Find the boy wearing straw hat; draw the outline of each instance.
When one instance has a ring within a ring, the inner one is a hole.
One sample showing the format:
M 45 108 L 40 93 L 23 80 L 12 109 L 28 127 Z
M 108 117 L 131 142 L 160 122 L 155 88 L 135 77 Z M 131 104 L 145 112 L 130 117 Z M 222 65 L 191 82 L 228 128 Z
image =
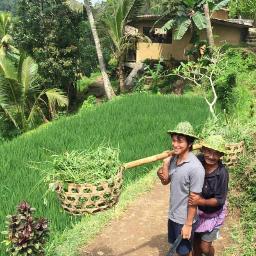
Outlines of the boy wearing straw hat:
M 167 131 L 171 136 L 174 153 L 175 155 L 164 160 L 163 167 L 158 170 L 158 175 L 163 185 L 171 184 L 169 213 L 168 220 L 168 242 L 172 245 L 181 233 L 182 239 L 176 251 L 181 256 L 189 256 L 192 250 L 191 238 L 192 238 L 197 218 L 197 206 L 188 204 L 189 195 L 197 195 L 201 193 L 204 181 L 205 172 L 202 165 L 196 156 L 191 152 L 193 143 L 197 137 L 194 133 L 193 128 L 189 122 L 180 122 L 174 130 Z

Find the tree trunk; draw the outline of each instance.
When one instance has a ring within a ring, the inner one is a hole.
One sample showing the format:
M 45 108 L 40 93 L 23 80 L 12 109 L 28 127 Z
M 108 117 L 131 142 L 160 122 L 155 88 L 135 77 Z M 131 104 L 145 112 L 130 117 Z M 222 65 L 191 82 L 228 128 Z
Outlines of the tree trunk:
M 132 88 L 134 84 L 134 79 L 138 74 L 139 71 L 143 69 L 144 65 L 143 63 L 139 62 L 138 63 L 137 62 L 128 76 L 125 81 L 125 83 L 128 89 Z
M 121 60 L 118 66 L 118 70 L 119 82 L 120 92 L 123 93 L 126 91 L 125 82 L 124 64 L 122 60 Z
M 98 58 L 99 63 L 101 72 L 103 79 L 104 87 L 106 95 L 109 100 L 115 96 L 115 94 L 110 82 L 108 75 L 106 71 L 106 68 L 104 60 L 103 55 L 101 48 L 100 42 L 95 24 L 94 19 L 90 5 L 89 0 L 84 0 L 84 3 L 91 28 L 94 40 Z
M 204 12 L 206 20 L 207 28 L 206 26 L 207 34 L 207 39 L 210 46 L 213 47 L 214 45 L 214 39 L 212 29 L 210 17 L 209 8 L 209 6 L 207 2 L 205 5 L 204 3 Z

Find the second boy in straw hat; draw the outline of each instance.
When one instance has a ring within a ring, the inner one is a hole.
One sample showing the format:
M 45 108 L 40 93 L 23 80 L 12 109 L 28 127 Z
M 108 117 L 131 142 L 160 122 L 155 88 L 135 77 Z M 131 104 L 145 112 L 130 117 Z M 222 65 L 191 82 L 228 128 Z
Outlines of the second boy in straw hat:
M 189 255 L 192 249 L 191 239 L 192 237 L 197 217 L 197 206 L 187 204 L 190 195 L 197 195 L 201 193 L 204 181 L 205 172 L 202 165 L 196 156 L 191 152 L 193 143 L 197 137 L 194 132 L 193 128 L 189 122 L 180 122 L 174 130 L 167 131 L 171 136 L 174 153 L 174 156 L 167 158 L 164 162 L 163 167 L 158 170 L 158 175 L 163 185 L 171 184 L 170 203 L 168 221 L 168 240 L 171 245 L 181 233 L 183 238 L 177 249 L 178 255 L 183 256 Z

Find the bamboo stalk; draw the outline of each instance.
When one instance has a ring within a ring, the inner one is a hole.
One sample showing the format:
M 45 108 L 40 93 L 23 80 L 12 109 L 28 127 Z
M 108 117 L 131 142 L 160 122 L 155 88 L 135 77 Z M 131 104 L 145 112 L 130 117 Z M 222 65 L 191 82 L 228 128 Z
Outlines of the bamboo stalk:
M 154 162 L 160 160 L 162 160 L 172 155 L 175 152 L 172 150 L 167 150 L 169 151 L 165 151 L 159 154 L 158 154 L 144 158 L 140 159 L 130 162 L 126 163 L 123 165 L 124 169 L 127 169 L 143 165 L 149 163 Z M 193 146 L 193 150 L 196 150 L 201 148 L 201 146 L 200 144 L 196 144 L 194 145 Z

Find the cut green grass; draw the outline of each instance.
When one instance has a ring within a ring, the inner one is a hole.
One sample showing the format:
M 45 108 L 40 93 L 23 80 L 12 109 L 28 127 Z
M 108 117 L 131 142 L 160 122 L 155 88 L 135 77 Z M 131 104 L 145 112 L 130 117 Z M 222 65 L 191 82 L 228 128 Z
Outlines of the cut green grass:
M 20 201 L 26 200 L 37 209 L 36 214 L 50 219 L 51 238 L 76 224 L 82 218 L 71 216 L 62 210 L 55 194 L 51 194 L 47 205 L 43 205 L 43 197 L 48 187 L 42 183 L 42 173 L 30 167 L 36 162 L 50 161 L 50 156 L 72 150 L 84 150 L 88 148 L 96 148 L 104 143 L 120 150 L 120 159 L 123 163 L 162 152 L 170 147 L 170 140 L 166 131 L 175 127 L 178 122 L 186 120 L 191 122 L 198 131 L 208 117 L 208 109 L 201 97 L 185 97 L 142 94 L 136 94 L 123 97 L 119 97 L 114 100 L 79 113 L 75 116 L 63 118 L 55 122 L 44 125 L 13 140 L 3 144 L 0 148 L 0 173 L 1 177 L 0 196 L 1 203 L 0 220 L 0 230 L 4 230 L 4 222 L 6 214 L 12 214 Z M 128 186 L 149 172 L 143 167 L 126 170 L 124 178 L 124 187 Z M 5 255 L 1 244 L 0 252 L 1 256 Z M 153 165 L 147 165 L 149 169 Z

